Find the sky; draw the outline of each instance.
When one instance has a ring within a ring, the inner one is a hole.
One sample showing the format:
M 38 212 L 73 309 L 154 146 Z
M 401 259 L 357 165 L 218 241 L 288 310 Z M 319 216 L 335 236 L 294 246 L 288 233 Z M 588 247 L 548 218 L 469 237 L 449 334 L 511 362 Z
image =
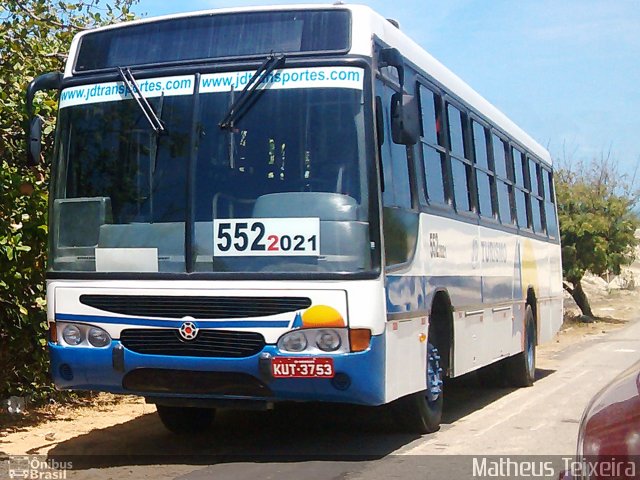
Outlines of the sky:
M 554 159 L 567 162 L 588 161 L 609 156 L 618 166 L 619 171 L 631 175 L 640 163 L 640 118 L 636 111 L 640 105 L 640 1 L 631 0 L 364 0 L 356 2 L 368 5 L 386 17 L 399 21 L 401 29 L 549 150 Z M 140 0 L 134 11 L 139 15 L 151 16 L 231 6 L 299 3 L 285 0 Z

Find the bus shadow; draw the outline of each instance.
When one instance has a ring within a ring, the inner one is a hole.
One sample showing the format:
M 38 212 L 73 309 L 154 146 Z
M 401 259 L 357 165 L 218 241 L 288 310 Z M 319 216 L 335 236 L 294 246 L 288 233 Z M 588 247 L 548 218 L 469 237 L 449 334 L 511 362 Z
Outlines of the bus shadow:
M 445 386 L 445 398 L 442 424 L 451 424 L 468 415 L 474 412 L 519 389 L 518 388 L 505 386 L 503 382 L 494 380 L 489 385 L 476 371 L 457 378 L 448 380 Z M 536 369 L 535 378 L 538 381 L 554 373 L 556 370 L 540 369 Z
M 216 420 L 211 430 L 203 434 L 183 436 L 173 434 L 165 430 L 156 414 L 147 414 L 125 423 L 95 430 L 60 443 L 49 451 L 48 456 L 53 460 L 72 462 L 74 469 L 100 468 L 129 465 L 182 464 L 204 465 L 237 462 L 291 462 L 316 460 L 327 461 L 364 461 L 382 458 L 414 440 L 420 436 L 398 432 L 386 408 L 311 403 L 307 404 L 284 404 L 271 411 L 244 411 L 222 410 L 217 413 Z
M 418 435 L 399 432 L 389 408 L 317 403 L 292 403 L 278 405 L 272 411 L 249 411 L 219 410 L 213 427 L 204 434 L 182 436 L 173 434 L 165 429 L 154 412 L 121 424 L 95 430 L 59 443 L 49 451 L 48 455 L 51 460 L 72 462 L 74 470 L 141 465 L 207 465 L 243 462 L 291 462 L 314 461 L 364 462 L 380 459 L 420 438 Z M 514 391 L 514 388 L 482 387 L 476 375 L 470 374 L 447 382 L 443 424 L 450 424 Z M 537 370 L 537 380 L 551 374 L 552 370 Z

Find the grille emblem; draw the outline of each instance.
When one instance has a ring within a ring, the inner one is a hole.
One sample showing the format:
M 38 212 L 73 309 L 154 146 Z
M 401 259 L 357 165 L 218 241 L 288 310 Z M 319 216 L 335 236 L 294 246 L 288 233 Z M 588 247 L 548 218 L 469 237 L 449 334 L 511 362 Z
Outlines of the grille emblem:
M 187 341 L 195 339 L 198 333 L 198 329 L 193 322 L 187 321 L 182 324 L 179 330 L 179 333 L 182 338 Z

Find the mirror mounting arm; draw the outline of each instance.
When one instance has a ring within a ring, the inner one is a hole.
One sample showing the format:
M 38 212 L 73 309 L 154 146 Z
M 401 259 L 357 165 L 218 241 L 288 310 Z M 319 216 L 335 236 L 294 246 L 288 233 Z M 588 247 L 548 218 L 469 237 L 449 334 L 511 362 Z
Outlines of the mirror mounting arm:
M 400 87 L 404 87 L 404 60 L 402 55 L 397 48 L 384 48 L 379 51 L 378 60 L 379 58 L 379 67 L 395 67 L 398 73 L 398 76 Z

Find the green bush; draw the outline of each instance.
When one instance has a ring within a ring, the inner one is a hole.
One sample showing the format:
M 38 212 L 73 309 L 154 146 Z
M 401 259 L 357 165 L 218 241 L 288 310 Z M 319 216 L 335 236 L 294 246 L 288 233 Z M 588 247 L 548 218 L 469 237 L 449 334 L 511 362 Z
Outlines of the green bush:
M 48 362 L 46 347 L 45 260 L 47 233 L 47 198 L 46 185 L 40 171 L 32 171 L 11 165 L 3 158 L 0 174 L 0 183 L 2 190 L 0 205 L 0 399 L 10 395 L 29 395 L 39 400 L 46 396 L 51 390 L 47 376 Z
M 27 121 L 24 98 L 27 85 L 35 76 L 50 71 L 62 71 L 73 35 L 83 29 L 133 18 L 128 9 L 137 0 L 112 0 L 102 4 L 96 1 L 11 0 L 0 3 L 0 160 L 2 165 L 0 175 L 0 400 L 11 395 L 28 396 L 37 403 L 51 396 L 53 389 L 48 374 L 45 287 L 49 161 L 45 159 L 41 166 L 32 168 L 26 167 L 26 144 L 24 131 Z M 53 95 L 39 94 L 34 102 L 36 112 L 45 118 L 44 137 L 45 157 L 51 158 L 57 102 Z

